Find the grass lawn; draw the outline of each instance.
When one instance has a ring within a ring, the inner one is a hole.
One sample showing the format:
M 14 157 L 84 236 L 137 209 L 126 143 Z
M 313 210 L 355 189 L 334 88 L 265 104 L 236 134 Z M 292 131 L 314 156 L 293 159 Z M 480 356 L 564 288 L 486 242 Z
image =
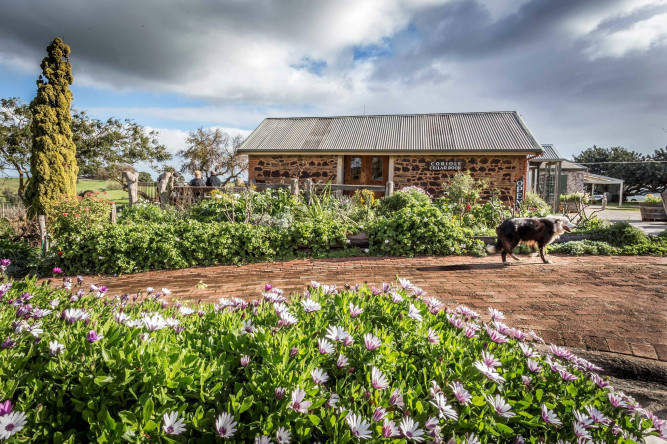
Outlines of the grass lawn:
M 99 180 L 79 179 L 77 182 L 77 193 L 80 193 L 84 191 L 98 191 L 105 193 L 105 197 L 119 204 L 128 204 L 128 193 L 120 189 L 112 189 L 121 186 L 117 182 L 110 180 Z M 3 189 L 8 188 L 14 192 L 17 192 L 19 183 L 18 178 L 0 178 L 0 190 Z

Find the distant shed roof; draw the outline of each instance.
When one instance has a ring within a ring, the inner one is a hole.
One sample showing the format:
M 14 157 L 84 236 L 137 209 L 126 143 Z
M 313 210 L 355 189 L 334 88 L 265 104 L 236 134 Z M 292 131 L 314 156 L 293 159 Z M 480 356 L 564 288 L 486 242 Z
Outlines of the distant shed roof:
M 557 162 L 565 160 L 558 151 L 553 144 L 542 144 L 543 152 L 541 155 L 530 160 L 530 162 L 536 163 L 547 162 Z
M 566 160 L 565 159 L 562 163 L 561 168 L 563 170 L 578 170 L 587 171 L 588 167 L 585 166 L 577 163 Z
M 528 153 L 542 153 L 542 148 L 516 111 L 496 112 L 352 116 L 328 117 L 266 118 L 246 140 L 239 149 L 240 153 L 279 152 L 380 152 L 384 153 L 427 152 L 465 153 L 482 152 L 503 152 L 515 154 Z

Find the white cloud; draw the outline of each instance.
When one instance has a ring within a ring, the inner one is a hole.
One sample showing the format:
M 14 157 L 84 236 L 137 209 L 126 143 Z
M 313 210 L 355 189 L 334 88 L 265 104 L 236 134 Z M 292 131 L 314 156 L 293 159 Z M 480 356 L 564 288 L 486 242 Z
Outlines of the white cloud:
M 648 7 L 654 8 L 663 5 L 667 4 L 667 0 L 608 0 L 602 5 L 591 3 L 590 9 L 586 7 L 586 3 L 582 2 L 581 10 L 578 14 L 573 15 L 563 22 L 562 27 L 576 37 L 585 35 L 592 32 L 605 22 L 614 19 L 626 17 Z
M 77 84 L 106 89 L 166 92 L 209 100 L 241 103 L 282 104 L 325 101 L 333 98 L 344 100 L 358 93 L 367 83 L 365 66 L 352 62 L 352 49 L 356 46 L 379 45 L 409 24 L 414 14 L 425 8 L 448 0 L 344 0 L 329 2 L 210 2 L 203 0 L 175 3 L 170 7 L 156 8 L 152 5 L 131 0 L 119 0 L 101 5 L 64 3 L 55 9 L 45 0 L 36 0 L 55 15 L 47 25 L 37 21 L 27 6 L 19 4 L 6 11 L 15 15 L 0 21 L 0 27 L 12 28 L 18 34 L 30 28 L 46 41 L 54 35 L 65 35 L 65 41 L 72 46 L 72 62 Z M 36 49 L 12 45 L 10 62 L 27 66 L 38 66 L 41 56 Z M 303 69 L 304 61 L 317 62 L 323 71 Z
M 653 47 L 667 44 L 667 13 L 655 15 L 645 20 L 634 23 L 631 27 L 618 31 L 606 33 L 598 38 L 596 42 L 587 50 L 588 55 L 593 59 L 601 57 L 621 57 L 633 51 L 645 51 Z
M 150 131 L 154 130 L 158 132 L 158 141 L 166 146 L 169 152 L 175 156 L 178 151 L 187 147 L 186 139 L 188 138 L 188 131 L 174 129 L 158 128 L 146 127 L 146 130 Z M 209 130 L 218 129 L 228 133 L 230 136 L 240 135 L 245 138 L 252 132 L 244 129 L 215 126 L 204 128 Z

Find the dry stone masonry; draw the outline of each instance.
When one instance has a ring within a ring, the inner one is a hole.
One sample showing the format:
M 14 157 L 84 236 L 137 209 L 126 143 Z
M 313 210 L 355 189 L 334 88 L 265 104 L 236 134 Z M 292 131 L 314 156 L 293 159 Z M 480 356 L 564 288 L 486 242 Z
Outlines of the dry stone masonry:
M 440 162 L 444 161 L 456 165 L 460 164 L 461 172 L 469 171 L 474 179 L 488 179 L 490 186 L 482 193 L 482 200 L 489 200 L 494 189 L 500 190 L 500 198 L 505 202 L 514 202 L 516 186 L 516 182 L 525 175 L 528 159 L 524 156 L 477 156 L 421 156 L 415 157 L 397 156 L 394 161 L 394 181 L 396 189 L 408 186 L 417 186 L 424 189 L 434 196 L 441 196 L 443 192 L 442 185 L 456 174 L 459 170 L 431 169 L 432 162 Z
M 337 156 L 329 155 L 320 156 L 274 155 L 261 156 L 249 155 L 249 179 L 254 180 L 259 183 L 289 183 L 289 178 L 297 178 L 302 181 L 308 178 L 312 179 L 315 183 L 333 181 L 335 184 L 338 160 Z

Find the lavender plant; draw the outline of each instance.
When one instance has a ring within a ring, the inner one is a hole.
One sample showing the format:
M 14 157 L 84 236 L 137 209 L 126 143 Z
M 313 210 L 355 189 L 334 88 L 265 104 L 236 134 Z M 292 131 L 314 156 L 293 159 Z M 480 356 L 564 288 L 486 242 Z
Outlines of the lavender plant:
M 540 337 L 508 326 L 501 311 L 491 309 L 484 316 L 464 306 L 448 308 L 405 279 L 377 288 L 361 286 L 338 288 L 313 282 L 303 294 L 290 297 L 268 284 L 258 300 L 221 298 L 211 305 L 178 303 L 166 288 L 112 297 L 107 288 L 65 278 L 58 286 L 5 279 L 0 288 L 0 341 L 0 438 L 20 442 L 213 442 L 221 440 L 262 443 L 387 441 L 471 443 L 510 442 L 639 442 L 647 433 L 667 435 L 667 425 L 595 373 L 599 368 L 558 346 L 539 353 Z

